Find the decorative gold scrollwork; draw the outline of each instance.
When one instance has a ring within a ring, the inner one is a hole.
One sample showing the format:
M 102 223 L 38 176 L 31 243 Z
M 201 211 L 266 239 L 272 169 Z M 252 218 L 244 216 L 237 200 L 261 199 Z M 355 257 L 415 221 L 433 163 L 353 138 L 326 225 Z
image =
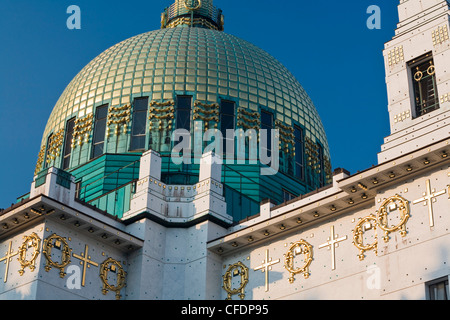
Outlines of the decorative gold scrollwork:
M 401 236 L 405 237 L 407 233 L 406 228 L 406 224 L 410 217 L 409 201 L 405 199 L 398 194 L 383 201 L 376 215 L 377 216 L 371 215 L 360 220 L 353 231 L 354 235 L 354 239 L 353 244 L 360 250 L 360 254 L 358 256 L 361 261 L 364 259 L 364 252 L 370 250 L 374 250 L 375 254 L 377 254 L 378 243 L 377 232 L 376 232 L 378 225 L 384 232 L 383 240 L 387 243 L 389 240 L 389 234 L 396 231 L 400 231 Z M 363 236 L 364 232 L 373 228 L 375 234 L 373 243 L 366 245 L 363 242 Z M 397 225 L 389 226 L 389 214 L 394 211 L 398 212 L 400 216 L 400 220 Z
M 24 240 L 21 246 L 18 251 L 19 255 L 18 260 L 21 266 L 21 267 L 18 271 L 21 277 L 25 273 L 25 268 L 29 267 L 32 273 L 35 269 L 35 264 L 40 251 L 39 249 L 41 240 L 36 233 L 32 233 L 32 234 L 28 236 L 23 236 Z M 33 252 L 30 259 L 27 261 L 27 254 L 28 248 L 33 248 Z
M 246 129 L 255 130 L 259 130 L 260 128 L 261 123 L 260 118 L 260 114 L 257 112 L 253 112 L 249 111 L 244 108 L 239 108 L 238 111 L 237 117 L 238 123 L 237 121 L 237 126 Z
M 247 116 L 254 118 L 258 118 L 258 119 L 260 118 L 260 114 L 257 112 L 253 112 L 249 111 L 244 108 L 239 108 L 239 113 L 240 113 Z
M 373 250 L 377 256 L 378 241 L 376 232 L 377 226 L 377 219 L 374 215 L 370 215 L 360 220 L 357 225 L 353 231 L 353 243 L 360 251 L 358 257 L 360 261 L 364 260 L 365 255 L 364 254 L 366 251 Z M 374 241 L 370 244 L 364 244 L 363 233 L 368 230 L 374 229 Z
M 173 100 L 168 100 L 170 101 L 162 102 L 152 101 L 150 102 L 150 106 L 166 107 L 169 106 L 169 107 L 173 107 L 175 103 L 175 101 Z
M 125 285 L 126 272 L 124 270 L 120 262 L 116 260 L 109 257 L 101 264 L 100 269 L 100 277 L 103 284 L 102 292 L 105 296 L 109 291 L 114 291 L 116 294 L 116 300 L 120 300 L 121 297 L 120 292 Z M 108 281 L 108 275 L 109 271 L 116 272 L 117 276 L 117 281 L 116 285 L 111 285 Z
M 210 126 L 210 122 L 216 122 L 213 126 L 214 128 L 218 128 L 219 118 L 220 110 L 219 112 L 220 107 L 219 104 L 215 103 L 210 104 L 199 102 L 201 101 L 195 101 L 194 104 L 193 116 L 193 120 L 201 119 L 204 123 L 204 130 L 206 131 L 208 130 Z
M 312 247 L 309 243 L 304 240 L 301 240 L 293 244 L 292 244 L 288 251 L 285 255 L 285 262 L 284 266 L 287 271 L 290 272 L 290 276 L 289 281 L 292 284 L 295 280 L 295 275 L 299 274 L 303 274 L 304 278 L 308 279 L 310 275 L 309 268 L 312 262 L 313 258 L 313 252 Z M 304 256 L 304 263 L 302 267 L 298 268 L 294 268 L 294 259 L 296 255 L 301 255 L 302 253 Z
M 249 281 L 249 276 L 248 269 L 241 261 L 232 265 L 230 265 L 223 277 L 223 289 L 228 293 L 227 300 L 231 300 L 231 297 L 238 294 L 241 300 L 244 300 L 245 296 L 245 288 Z M 232 280 L 233 276 L 237 276 L 240 275 L 241 279 L 239 288 L 232 288 Z
M 45 154 L 45 145 L 43 145 L 40 150 L 38 155 L 38 159 L 35 170 L 34 174 L 36 175 L 42 170 Z
M 168 131 L 172 130 L 172 126 L 174 117 L 175 107 L 174 109 L 175 101 L 171 99 L 170 101 L 162 102 L 151 101 L 150 104 L 151 108 L 149 110 L 149 129 L 151 132 L 154 128 L 154 125 L 158 125 L 158 130 L 161 131 L 167 130 Z
M 324 169 L 326 177 L 327 183 L 332 183 L 332 167 L 330 159 L 326 156 L 324 156 Z M 295 152 L 294 155 L 295 157 Z
M 75 123 L 73 137 L 71 146 L 74 148 L 77 146 L 81 147 L 84 143 L 89 143 L 90 137 L 90 132 L 92 131 L 93 125 L 93 114 L 91 113 L 81 118 L 75 120 Z
M 60 153 L 63 142 L 64 134 L 64 129 L 60 129 L 59 131 L 52 135 L 49 139 L 47 150 L 47 157 L 46 161 L 47 165 L 51 163 L 51 161 L 53 161 L 60 156 Z
M 383 240 L 388 243 L 389 239 L 389 234 L 396 231 L 400 231 L 401 236 L 405 237 L 407 233 L 406 230 L 406 224 L 409 219 L 410 215 L 409 202 L 398 194 L 394 196 L 387 199 L 381 204 L 380 208 L 377 213 L 377 220 L 380 227 L 385 233 Z M 391 211 L 398 210 L 400 214 L 400 221 L 397 225 L 393 226 L 388 226 L 388 216 Z
M 107 135 L 109 138 L 111 128 L 114 123 L 115 126 L 114 136 L 119 136 L 122 131 L 124 135 L 127 133 L 131 115 L 131 107 L 130 103 L 120 107 L 110 107 L 108 112 L 107 131 Z
M 311 167 L 314 171 L 318 168 L 320 168 L 319 149 L 319 145 L 314 142 L 309 137 L 305 137 L 305 153 L 307 157 L 307 166 Z
M 60 277 L 63 278 L 67 274 L 63 271 L 65 267 L 70 264 L 71 260 L 70 258 L 72 249 L 69 246 L 66 238 L 60 236 L 55 234 L 53 234 L 44 240 L 43 247 L 43 253 L 47 261 L 45 267 L 45 271 L 50 271 L 52 267 L 58 268 L 60 271 Z M 56 262 L 52 260 L 52 248 L 57 248 L 61 249 L 62 256 L 61 258 L 61 262 Z
M 295 152 L 295 141 L 294 128 L 286 125 L 282 122 L 276 119 L 275 124 L 277 130 L 278 128 L 280 135 L 280 144 L 279 149 L 282 150 L 284 149 L 285 153 L 289 154 L 293 156 Z M 281 145 L 282 142 L 285 143 L 284 148 Z

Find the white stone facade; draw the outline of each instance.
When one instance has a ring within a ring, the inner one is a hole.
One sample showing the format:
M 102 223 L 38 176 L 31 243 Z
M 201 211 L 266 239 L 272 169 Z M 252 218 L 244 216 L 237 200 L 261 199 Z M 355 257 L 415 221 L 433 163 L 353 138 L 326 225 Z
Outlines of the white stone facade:
M 394 38 L 386 43 L 384 51 L 389 115 L 390 119 L 391 135 L 386 138 L 381 152 L 378 156 L 379 163 L 391 160 L 397 157 L 446 138 L 450 133 L 449 121 L 450 101 L 448 94 L 450 90 L 450 42 L 447 35 L 450 30 L 449 19 L 449 3 L 445 0 L 420 0 L 414 1 L 401 1 L 399 8 L 399 16 L 400 20 Z M 437 89 L 440 106 L 439 110 L 422 116 L 416 116 L 413 106 L 414 102 L 412 84 L 414 74 L 407 63 L 427 53 L 431 53 L 434 60 L 437 83 Z

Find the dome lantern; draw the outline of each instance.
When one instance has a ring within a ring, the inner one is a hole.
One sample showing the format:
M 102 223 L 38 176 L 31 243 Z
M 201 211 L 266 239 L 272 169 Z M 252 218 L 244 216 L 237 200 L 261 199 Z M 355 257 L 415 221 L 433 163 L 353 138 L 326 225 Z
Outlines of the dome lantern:
M 223 31 L 224 21 L 224 17 L 222 13 L 222 10 L 215 7 L 212 0 L 177 0 L 171 6 L 165 9 L 161 16 L 161 29 L 180 27 L 194 27 L 205 28 L 214 30 Z

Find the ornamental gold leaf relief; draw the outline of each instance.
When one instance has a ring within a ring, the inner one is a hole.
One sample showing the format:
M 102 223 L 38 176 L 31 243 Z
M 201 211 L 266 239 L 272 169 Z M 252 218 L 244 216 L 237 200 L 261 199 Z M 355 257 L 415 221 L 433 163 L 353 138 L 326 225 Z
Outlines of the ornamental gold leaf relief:
M 241 261 L 236 263 L 229 266 L 223 277 L 223 288 L 227 293 L 227 300 L 231 300 L 233 295 L 238 295 L 241 300 L 245 300 L 245 288 L 249 281 L 249 268 L 245 266 Z M 240 283 L 237 288 L 233 288 L 232 279 L 240 275 Z
M 78 259 L 82 259 L 85 265 L 90 264 L 94 264 L 94 262 L 89 260 L 90 256 L 86 254 L 88 246 L 85 246 L 86 252 L 80 255 L 72 254 L 72 251 L 66 238 L 56 234 L 52 234 L 42 241 L 38 234 L 34 233 L 24 236 L 22 244 L 15 253 L 12 247 L 12 241 L 10 241 L 8 249 L 5 256 L 0 258 L 0 262 L 6 263 L 4 281 L 6 284 L 9 271 L 13 256 L 18 256 L 17 259 L 20 265 L 18 272 L 20 276 L 24 275 L 27 268 L 33 273 L 36 269 L 36 263 L 41 252 L 41 242 L 43 242 L 42 253 L 46 260 L 44 270 L 49 273 L 52 268 L 59 269 L 59 274 L 61 279 L 66 276 L 65 269 L 72 262 L 71 258 L 72 256 Z M 122 265 L 119 261 L 109 257 L 100 265 L 100 279 L 102 283 L 102 292 L 105 296 L 109 291 L 115 292 L 117 301 L 121 298 L 120 292 L 125 286 L 126 273 Z M 111 271 L 116 274 L 117 279 L 115 284 L 111 284 L 108 275 Z M 56 249 L 61 251 L 60 258 L 58 262 L 52 253 Z M 86 274 L 86 270 L 83 271 L 83 281 Z

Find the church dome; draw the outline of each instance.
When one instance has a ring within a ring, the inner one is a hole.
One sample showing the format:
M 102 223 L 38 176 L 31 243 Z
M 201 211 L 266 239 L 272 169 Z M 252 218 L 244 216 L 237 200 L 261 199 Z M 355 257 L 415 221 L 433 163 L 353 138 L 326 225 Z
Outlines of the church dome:
M 295 171 L 295 164 L 302 160 L 303 169 L 302 178 L 308 187 L 301 192 L 306 192 L 321 186 L 315 176 L 323 174 L 325 180 L 330 179 L 331 171 L 329 150 L 325 132 L 320 117 L 310 98 L 296 79 L 284 66 L 268 53 L 252 44 L 235 36 L 223 32 L 223 15 L 207 0 L 202 0 L 200 9 L 181 5 L 185 1 L 179 0 L 162 14 L 162 29 L 141 34 L 121 42 L 110 48 L 91 61 L 69 84 L 57 102 L 51 114 L 44 132 L 36 173 L 45 168 L 53 166 L 69 171 L 73 170 L 101 154 L 121 154 L 152 149 L 159 152 L 170 151 L 163 136 L 169 136 L 176 126 L 176 107 L 178 97 L 190 97 L 192 101 L 190 121 L 202 119 L 212 128 L 221 128 L 218 109 L 223 101 L 235 103 L 235 128 L 262 128 L 263 113 L 272 116 L 273 127 L 280 130 L 280 152 L 286 173 Z M 139 150 L 131 146 L 133 138 L 133 117 L 137 111 L 135 107 L 138 98 L 148 98 L 148 116 L 141 141 L 145 141 L 145 147 Z M 103 143 L 101 150 L 95 151 L 96 135 L 100 129 L 94 126 L 99 117 L 106 117 L 106 123 L 101 127 Z M 301 150 L 296 150 L 294 130 L 297 126 L 302 132 Z M 107 107 L 103 116 L 97 111 L 102 105 Z M 211 10 L 201 11 L 209 6 Z M 309 179 L 307 172 L 309 166 Z

